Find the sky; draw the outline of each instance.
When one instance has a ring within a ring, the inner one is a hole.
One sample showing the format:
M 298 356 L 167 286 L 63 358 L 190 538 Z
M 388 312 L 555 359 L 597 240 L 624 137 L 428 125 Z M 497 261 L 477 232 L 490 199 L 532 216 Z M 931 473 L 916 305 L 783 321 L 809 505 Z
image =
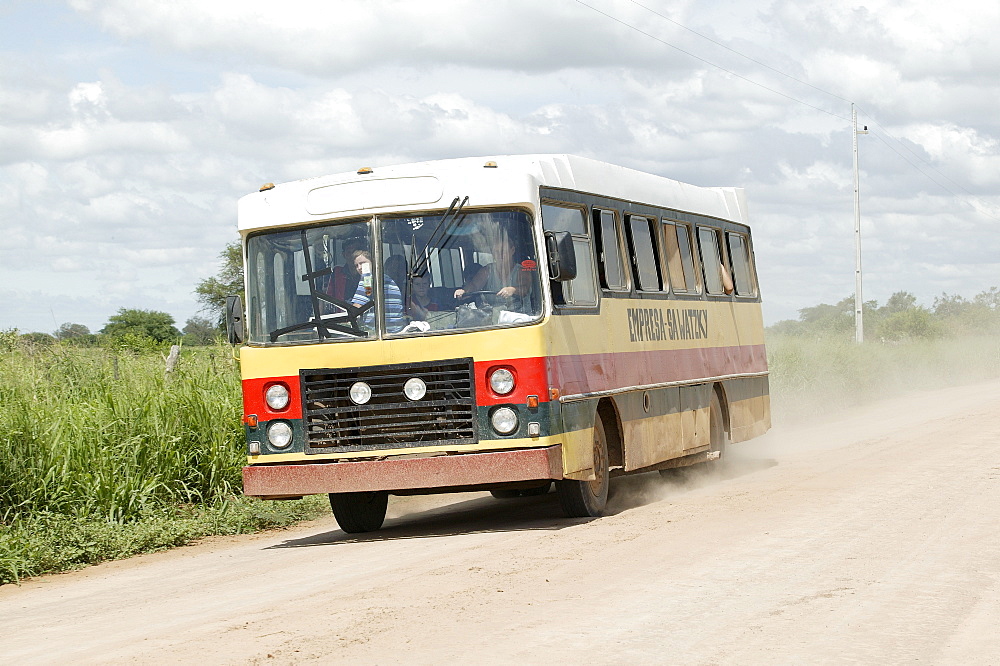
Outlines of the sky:
M 766 323 L 797 317 L 799 309 L 854 296 L 855 273 L 852 102 L 858 110 L 858 147 L 865 299 L 884 303 L 894 291 L 911 291 L 927 307 L 943 292 L 970 297 L 1000 282 L 1000 5 L 980 2 L 777 0 L 425 0 L 226 1 L 200 0 L 0 0 L 0 329 L 52 332 L 68 321 L 99 331 L 121 307 L 168 311 L 180 327 L 192 316 L 204 315 L 192 291 L 198 282 L 219 272 L 219 254 L 236 233 L 236 201 L 266 182 L 281 182 L 374 166 L 456 157 L 529 153 L 573 153 L 700 185 L 746 187 Z

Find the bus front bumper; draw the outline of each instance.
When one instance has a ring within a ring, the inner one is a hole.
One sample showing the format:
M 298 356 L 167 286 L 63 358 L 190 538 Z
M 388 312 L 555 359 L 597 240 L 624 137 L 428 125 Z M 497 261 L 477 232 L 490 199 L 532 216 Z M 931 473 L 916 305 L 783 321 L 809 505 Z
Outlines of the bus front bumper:
M 489 485 L 543 479 L 563 479 L 561 445 L 544 448 L 450 455 L 418 458 L 392 458 L 383 460 L 294 464 L 250 465 L 243 468 L 244 494 L 252 497 L 275 498 L 331 493 L 425 489 Z

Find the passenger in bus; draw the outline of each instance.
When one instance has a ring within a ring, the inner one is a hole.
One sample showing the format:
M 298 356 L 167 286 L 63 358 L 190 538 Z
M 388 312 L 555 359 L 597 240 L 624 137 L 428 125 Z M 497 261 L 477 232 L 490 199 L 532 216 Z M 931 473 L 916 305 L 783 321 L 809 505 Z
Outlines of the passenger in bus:
M 440 304 L 436 302 L 430 293 L 430 282 L 429 275 L 425 274 L 420 276 L 414 276 L 411 281 L 411 297 L 407 300 L 406 313 L 415 320 L 426 321 L 431 318 L 430 313 L 440 311 Z
M 399 288 L 383 269 L 383 296 L 385 311 L 385 319 L 388 332 L 398 332 L 407 324 L 403 315 L 403 299 Z M 351 300 L 352 304 L 359 307 L 366 305 L 372 298 L 372 258 L 368 250 L 360 249 L 354 252 L 353 261 L 358 277 L 358 282 L 356 290 Z M 374 309 L 368 309 L 362 316 L 361 326 L 374 331 Z
M 352 237 L 344 240 L 342 247 L 343 265 L 338 265 L 333 268 L 332 275 L 326 292 L 335 299 L 346 301 L 355 293 L 360 279 L 360 275 L 355 267 L 354 261 L 355 253 L 365 248 L 367 244 L 364 238 Z
M 723 290 L 726 295 L 731 295 L 734 291 L 735 288 L 732 276 L 726 267 L 725 264 L 720 262 L 719 266 L 720 278 Z

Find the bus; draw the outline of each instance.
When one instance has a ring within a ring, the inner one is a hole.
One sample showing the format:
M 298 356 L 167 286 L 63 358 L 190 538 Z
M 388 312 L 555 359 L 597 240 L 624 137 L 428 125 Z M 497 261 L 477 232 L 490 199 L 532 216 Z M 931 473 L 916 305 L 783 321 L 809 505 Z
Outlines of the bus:
M 239 345 L 248 461 L 242 472 L 246 496 L 281 500 L 327 493 L 337 523 L 348 534 L 378 530 L 383 525 L 389 495 L 484 491 L 506 498 L 554 492 L 569 517 L 598 517 L 605 511 L 611 477 L 718 461 L 728 445 L 762 435 L 770 426 L 768 376 L 760 298 L 745 196 L 742 188 L 701 187 L 573 155 L 518 155 L 444 160 L 374 168 L 276 185 L 269 183 L 239 200 L 238 222 L 245 258 L 245 299 L 229 298 L 230 341 Z

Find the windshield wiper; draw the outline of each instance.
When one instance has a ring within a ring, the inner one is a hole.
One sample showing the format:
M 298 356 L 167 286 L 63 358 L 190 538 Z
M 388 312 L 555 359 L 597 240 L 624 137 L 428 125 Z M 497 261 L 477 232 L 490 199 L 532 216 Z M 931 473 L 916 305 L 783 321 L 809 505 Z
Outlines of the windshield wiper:
M 466 196 L 460 201 L 459 197 L 455 197 L 444 215 L 432 231 L 427 242 L 421 250 L 415 263 L 410 275 L 413 276 L 418 276 L 423 274 L 425 267 L 429 260 L 427 250 L 436 242 L 446 237 L 451 228 L 459 218 L 459 214 L 464 206 L 468 201 L 470 197 Z

